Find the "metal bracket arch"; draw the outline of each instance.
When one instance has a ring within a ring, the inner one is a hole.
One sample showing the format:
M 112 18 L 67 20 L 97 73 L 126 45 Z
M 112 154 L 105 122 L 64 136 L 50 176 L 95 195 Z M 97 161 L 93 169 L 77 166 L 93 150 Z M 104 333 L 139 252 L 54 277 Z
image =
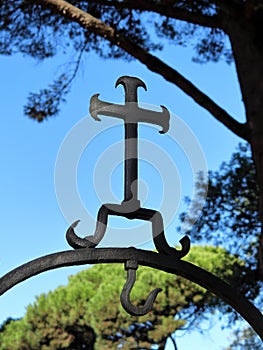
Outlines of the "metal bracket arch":
M 48 255 L 35 259 L 16 268 L 0 278 L 0 296 L 16 285 L 30 278 L 43 272 L 62 267 L 102 263 L 124 263 L 129 260 L 136 260 L 141 265 L 150 267 L 183 277 L 201 286 L 215 294 L 231 306 L 244 318 L 260 337 L 263 342 L 263 315 L 253 304 L 236 289 L 214 275 L 199 267 L 188 262 L 180 260 L 175 260 L 173 256 L 132 248 L 86 248 L 88 249 L 70 250 L 56 253 Z

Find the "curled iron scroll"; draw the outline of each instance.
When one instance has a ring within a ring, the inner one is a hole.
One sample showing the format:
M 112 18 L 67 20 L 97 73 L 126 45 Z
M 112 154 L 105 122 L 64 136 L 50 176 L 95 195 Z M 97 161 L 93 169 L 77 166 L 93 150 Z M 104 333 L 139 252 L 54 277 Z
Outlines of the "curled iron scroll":
M 74 230 L 79 221 L 74 222 L 69 228 L 66 233 L 66 238 L 69 244 L 75 249 L 92 248 L 96 247 L 103 238 L 105 234 L 109 215 L 123 216 L 129 219 L 138 219 L 150 221 L 152 224 L 152 234 L 154 243 L 156 248 L 159 253 L 172 256 L 177 260 L 185 256 L 190 251 L 190 237 L 184 236 L 180 241 L 182 249 L 180 250 L 170 247 L 165 238 L 163 221 L 161 213 L 155 210 L 140 207 L 136 210 L 133 211 L 127 210 L 126 203 L 120 204 L 106 204 L 102 205 L 98 213 L 96 227 L 94 235 L 81 238 L 77 236 Z M 137 262 L 126 261 L 127 280 L 120 297 L 122 305 L 126 311 L 132 315 L 138 316 L 147 314 L 152 309 L 153 303 L 161 289 L 159 288 L 152 291 L 148 297 L 144 306 L 140 307 L 135 307 L 130 300 L 130 293 L 135 282 L 136 278 L 136 270 L 138 266 Z
M 180 241 L 182 249 L 180 250 L 170 247 L 165 238 L 163 221 L 161 213 L 155 210 L 141 207 L 134 211 L 128 211 L 124 203 L 120 204 L 114 204 L 108 203 L 102 205 L 98 211 L 96 227 L 94 235 L 91 235 L 81 238 L 75 233 L 74 229 L 80 220 L 75 221 L 68 229 L 66 234 L 66 238 L 70 246 L 75 249 L 88 248 L 94 248 L 100 243 L 104 236 L 107 228 L 108 216 L 111 215 L 122 216 L 128 219 L 136 219 L 150 221 L 152 224 L 152 234 L 154 243 L 157 251 L 166 255 L 172 255 L 175 259 L 180 259 L 187 255 L 190 249 L 190 240 L 188 236 L 184 236 Z

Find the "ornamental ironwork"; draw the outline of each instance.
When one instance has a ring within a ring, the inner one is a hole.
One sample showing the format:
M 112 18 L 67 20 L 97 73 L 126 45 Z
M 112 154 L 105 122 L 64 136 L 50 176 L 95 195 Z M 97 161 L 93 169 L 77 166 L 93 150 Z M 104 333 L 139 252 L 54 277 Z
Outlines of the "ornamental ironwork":
M 235 309 L 254 329 L 263 340 L 263 317 L 260 311 L 236 289 L 207 271 L 188 262 L 181 260 L 190 251 L 190 240 L 188 236 L 184 236 L 180 241 L 181 249 L 179 250 L 170 246 L 166 240 L 162 215 L 159 211 L 149 208 L 142 207 L 138 196 L 138 126 L 140 122 L 154 124 L 161 127 L 160 133 L 165 134 L 169 129 L 170 112 L 161 105 L 161 111 L 154 111 L 139 107 L 137 94 L 139 86 L 146 89 L 145 82 L 135 77 L 124 76 L 117 79 L 116 86 L 121 84 L 124 88 L 125 94 L 124 104 L 115 104 L 100 100 L 98 93 L 91 97 L 90 104 L 90 114 L 95 120 L 100 121 L 99 116 L 120 118 L 124 121 L 125 139 L 124 180 L 124 200 L 120 203 L 106 203 L 101 206 L 98 212 L 95 233 L 82 238 L 76 234 L 75 229 L 78 224 L 79 220 L 75 221 L 68 229 L 66 233 L 66 238 L 70 246 L 75 249 L 44 256 L 29 262 L 11 271 L 0 279 L 0 295 L 26 279 L 46 271 L 67 266 L 104 263 L 124 263 L 124 267 L 127 272 L 127 278 L 120 296 L 120 300 L 124 309 L 132 315 L 145 315 L 150 311 L 157 296 L 161 289 L 157 287 L 149 294 L 144 305 L 139 307 L 135 306 L 131 301 L 130 294 L 136 279 L 136 271 L 139 265 L 147 266 L 180 276 L 196 283 L 214 293 Z M 133 247 L 113 248 L 96 248 L 106 233 L 109 215 L 121 216 L 131 220 L 136 219 L 150 221 L 152 229 L 152 238 L 157 252 L 138 249 Z
M 165 238 L 163 219 L 161 213 L 155 210 L 141 207 L 138 195 L 138 123 L 142 122 L 159 125 L 162 129 L 160 133 L 165 134 L 169 129 L 170 114 L 165 107 L 161 106 L 163 112 L 158 112 L 138 107 L 137 91 L 139 87 L 143 87 L 146 91 L 146 86 L 143 81 L 135 77 L 123 76 L 118 79 L 116 83 L 116 87 L 120 84 L 124 87 L 125 93 L 125 104 L 114 104 L 100 100 L 98 94 L 91 97 L 90 104 L 90 114 L 95 120 L 100 121 L 98 115 L 120 118 L 124 121 L 125 137 L 124 181 L 124 200 L 119 204 L 108 203 L 102 205 L 98 212 L 96 229 L 94 235 L 81 238 L 75 234 L 74 229 L 79 221 L 74 222 L 68 230 L 66 236 L 68 243 L 75 249 L 94 247 L 98 245 L 104 236 L 107 226 L 108 216 L 111 215 L 121 216 L 131 220 L 136 219 L 151 221 L 152 226 L 152 235 L 155 246 L 158 252 L 166 255 L 170 255 L 177 259 L 184 257 L 189 251 L 190 247 L 190 240 L 186 235 L 180 241 L 182 248 L 180 251 L 169 246 Z M 121 302 L 125 310 L 132 315 L 143 315 L 149 312 L 157 295 L 162 290 L 159 288 L 153 290 L 148 297 L 143 307 L 137 308 L 130 303 L 130 293 L 136 278 L 136 270 L 139 263 L 135 260 L 128 260 L 125 265 L 127 272 L 127 281 L 121 294 Z

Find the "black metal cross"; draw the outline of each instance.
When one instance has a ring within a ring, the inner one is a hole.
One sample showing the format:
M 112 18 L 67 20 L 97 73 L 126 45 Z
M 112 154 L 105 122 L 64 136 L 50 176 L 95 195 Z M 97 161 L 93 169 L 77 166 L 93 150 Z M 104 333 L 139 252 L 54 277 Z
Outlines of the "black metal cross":
M 98 115 L 120 118 L 124 121 L 125 133 L 124 192 L 124 200 L 119 204 L 107 203 L 102 205 L 98 213 L 96 227 L 94 235 L 81 238 L 76 235 L 74 229 L 80 220 L 74 222 L 67 231 L 66 236 L 68 243 L 75 249 L 96 247 L 105 235 L 109 215 L 113 215 L 125 217 L 129 219 L 138 219 L 152 222 L 152 235 L 155 246 L 158 252 L 167 255 L 172 255 L 175 259 L 180 259 L 188 253 L 190 248 L 190 239 L 185 235 L 180 241 L 182 249 L 180 250 L 170 247 L 165 238 L 163 220 L 161 213 L 155 210 L 141 207 L 138 195 L 138 123 L 141 122 L 159 125 L 162 129 L 160 133 L 168 132 L 170 116 L 169 111 L 161 105 L 162 111 L 159 112 L 138 107 L 137 89 L 142 86 L 146 91 L 146 86 L 143 81 L 135 77 L 124 76 L 117 79 L 116 86 L 120 84 L 124 86 L 125 94 L 125 104 L 114 104 L 100 100 L 98 93 L 91 97 L 90 104 L 90 114 L 96 120 L 100 121 Z M 136 308 L 130 303 L 129 296 L 132 286 L 135 280 L 135 272 L 137 265 L 137 261 L 131 261 L 126 263 L 126 269 L 128 274 L 127 283 L 122 293 L 121 298 L 122 305 L 129 313 L 139 315 L 146 314 L 151 308 L 154 300 L 160 289 L 155 289 L 149 296 L 144 307 L 140 309 Z
M 123 85 L 125 92 L 125 105 L 113 104 L 99 100 L 99 93 L 91 97 L 90 104 L 90 111 L 91 115 L 95 120 L 99 120 L 98 115 L 110 116 L 120 118 L 124 120 L 125 134 L 125 167 L 124 172 L 125 176 L 124 183 L 124 202 L 130 202 L 134 209 L 139 207 L 137 179 L 138 181 L 138 123 L 142 122 L 160 125 L 162 128 L 161 134 L 167 132 L 169 128 L 169 122 L 170 116 L 168 110 L 162 106 L 162 112 L 157 112 L 141 108 L 138 105 L 138 100 L 137 91 L 139 87 L 143 87 L 146 91 L 146 86 L 143 81 L 135 77 L 123 76 L 118 79 L 115 86 Z

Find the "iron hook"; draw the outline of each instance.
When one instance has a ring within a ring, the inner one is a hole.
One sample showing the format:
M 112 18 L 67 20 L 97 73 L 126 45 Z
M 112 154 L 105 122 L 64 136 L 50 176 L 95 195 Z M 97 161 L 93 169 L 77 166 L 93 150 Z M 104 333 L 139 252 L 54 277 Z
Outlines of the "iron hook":
M 135 260 L 127 260 L 125 264 L 125 269 L 127 272 L 127 279 L 120 296 L 120 300 L 123 307 L 128 313 L 134 316 L 141 316 L 145 315 L 151 311 L 153 306 L 153 304 L 156 298 L 158 293 L 163 290 L 161 288 L 157 288 L 150 292 L 150 293 L 144 305 L 140 307 L 135 306 L 131 303 L 130 298 L 130 294 L 135 282 L 136 278 L 136 271 L 138 267 L 138 262 Z

